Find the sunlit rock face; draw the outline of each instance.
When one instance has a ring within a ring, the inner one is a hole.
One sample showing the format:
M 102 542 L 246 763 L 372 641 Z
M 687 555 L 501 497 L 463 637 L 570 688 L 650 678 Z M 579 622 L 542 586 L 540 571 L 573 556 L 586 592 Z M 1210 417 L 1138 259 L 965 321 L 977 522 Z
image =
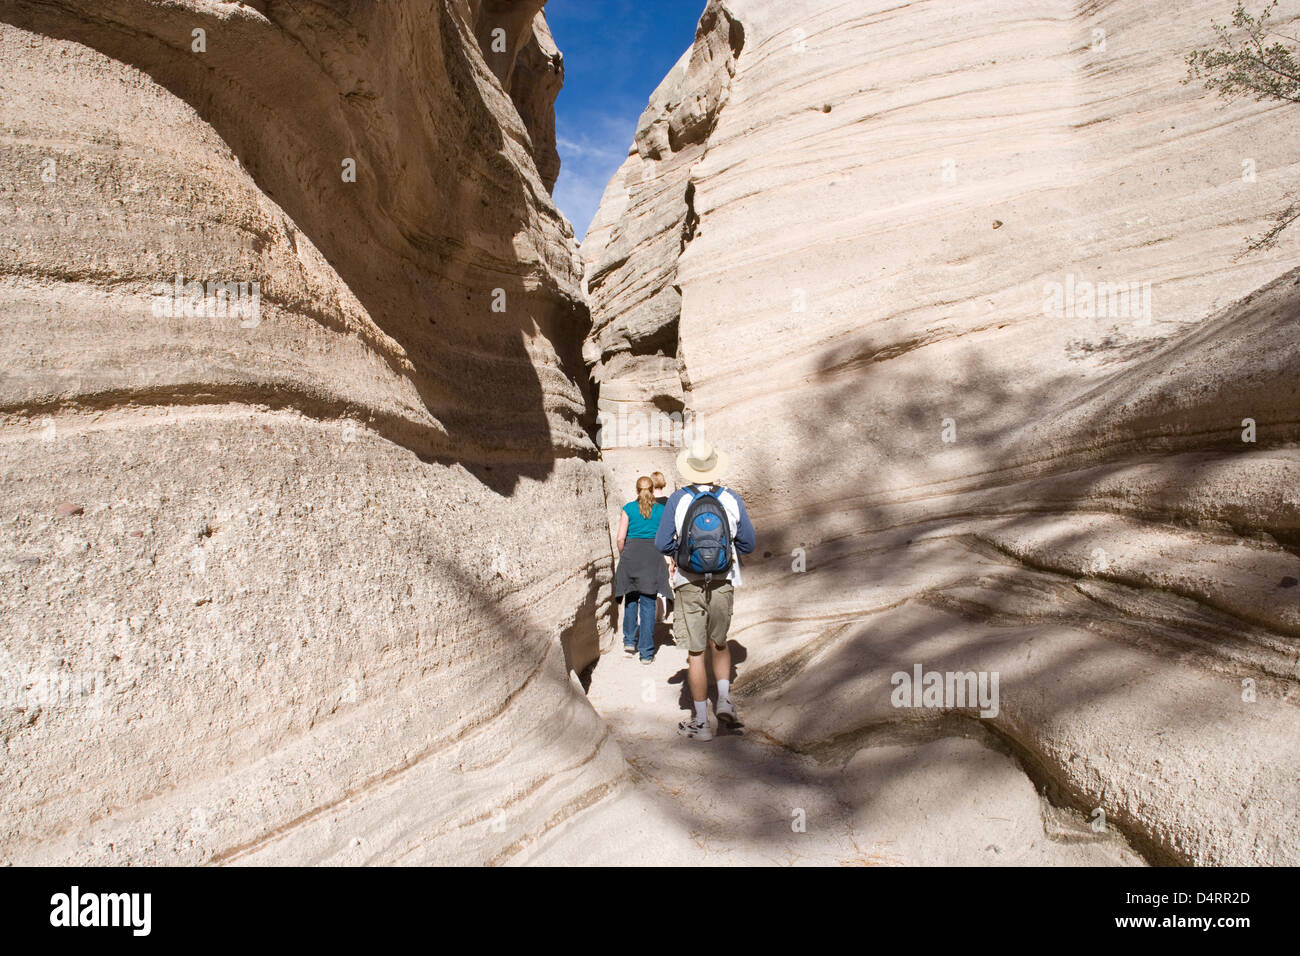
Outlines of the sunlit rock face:
M 997 714 L 979 718 L 1051 794 L 1117 827 L 1152 859 L 1216 864 L 1300 862 L 1296 580 L 1300 577 L 1300 415 L 1297 234 L 1266 254 L 1237 257 L 1300 184 L 1300 138 L 1285 106 L 1223 102 L 1181 82 L 1186 52 L 1209 43 L 1225 4 L 943 2 L 914 4 L 717 0 L 707 7 L 694 43 L 654 95 L 581 248 L 593 321 L 583 354 L 598 384 L 611 507 L 626 499 L 635 474 L 672 464 L 663 423 L 676 412 L 733 455 L 732 485 L 746 497 L 760 537 L 737 600 L 733 635 L 749 654 L 738 684 L 752 723 L 796 749 L 841 748 L 890 723 L 938 721 L 952 706 L 896 706 L 894 674 L 923 671 L 1000 674 Z
M 547 194 L 556 170 L 551 113 L 561 63 L 535 3 L 314 0 L 258 3 L 18 2 L 0 7 L 0 334 L 3 338 L 0 550 L 4 760 L 0 764 L 0 858 L 8 862 L 478 862 L 504 859 L 605 790 L 625 765 L 571 675 L 590 666 L 606 628 L 610 554 L 581 344 L 589 327 L 573 233 Z M 508 57 L 479 45 L 498 25 L 509 35 Z

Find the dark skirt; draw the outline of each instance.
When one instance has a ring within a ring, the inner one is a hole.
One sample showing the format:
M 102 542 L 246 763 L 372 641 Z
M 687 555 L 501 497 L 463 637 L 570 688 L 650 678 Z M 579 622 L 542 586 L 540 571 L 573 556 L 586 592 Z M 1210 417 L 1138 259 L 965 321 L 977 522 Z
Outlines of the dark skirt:
M 628 538 L 617 564 L 615 578 L 615 597 L 620 598 L 629 593 L 639 593 L 649 595 L 661 594 L 671 601 L 673 597 L 665 556 L 656 549 L 651 538 Z

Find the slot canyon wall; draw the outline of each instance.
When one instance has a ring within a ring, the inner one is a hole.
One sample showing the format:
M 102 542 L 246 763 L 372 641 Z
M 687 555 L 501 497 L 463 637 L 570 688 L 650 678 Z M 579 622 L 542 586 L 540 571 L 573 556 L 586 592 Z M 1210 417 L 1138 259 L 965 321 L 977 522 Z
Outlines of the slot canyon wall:
M 1221 0 L 1168 7 L 1136 0 L 924 3 L 710 0 L 692 46 L 654 94 L 581 247 L 593 326 L 583 353 L 597 383 L 611 521 L 638 473 L 672 469 L 671 417 L 678 414 L 733 455 L 729 484 L 744 494 L 760 538 L 737 596 L 732 636 L 747 652 L 737 685 L 748 725 L 797 751 L 843 757 L 897 732 L 955 734 L 942 709 L 892 706 L 894 672 L 998 672 L 999 712 L 981 722 L 1054 800 L 1110 822 L 1152 861 L 1207 864 L 1300 863 L 1300 697 L 1300 551 L 1300 275 L 1295 234 L 1267 253 L 1237 257 L 1300 185 L 1300 137 L 1289 105 L 1223 101 L 1182 80 L 1186 53 L 1213 40 L 1209 22 L 1231 15 Z M 1134 294 L 1088 297 L 1098 281 Z
M 609 523 L 638 473 L 672 470 L 682 420 L 726 448 L 759 532 L 731 635 L 745 650 L 737 686 L 748 726 L 795 751 L 846 761 L 845 780 L 864 779 L 875 742 L 961 734 L 973 712 L 891 706 L 895 671 L 998 672 L 999 712 L 977 723 L 1057 802 L 1106 819 L 1154 862 L 1300 863 L 1298 700 L 1300 477 L 1296 242 L 1237 258 L 1300 184 L 1288 107 L 1218 100 L 1178 80 L 1226 3 L 947 0 L 899 6 L 864 0 L 709 0 L 691 46 L 655 93 L 580 249 L 548 193 L 558 172 L 553 109 L 564 67 L 537 0 L 252 0 L 0 0 L 0 466 L 7 509 L 0 516 L 0 860 L 10 863 L 508 863 L 594 803 L 618 799 L 627 763 L 580 687 L 611 635 Z M 257 310 L 237 314 L 174 285 L 257 282 Z M 1083 289 L 1100 280 L 1138 293 L 1091 303 Z M 882 812 L 865 790 L 854 812 Z
M 573 677 L 594 662 L 607 629 L 610 559 L 592 401 L 580 350 L 589 326 L 574 235 L 547 193 L 557 173 L 552 105 L 564 71 L 536 0 L 163 2 L 147 0 L 4 0 L 0 8 L 0 334 L 3 338 L 0 551 L 3 705 L 0 709 L 0 859 L 9 863 L 498 862 L 610 788 L 625 764 Z M 258 283 L 257 309 L 233 314 L 218 300 L 173 293 L 180 281 Z

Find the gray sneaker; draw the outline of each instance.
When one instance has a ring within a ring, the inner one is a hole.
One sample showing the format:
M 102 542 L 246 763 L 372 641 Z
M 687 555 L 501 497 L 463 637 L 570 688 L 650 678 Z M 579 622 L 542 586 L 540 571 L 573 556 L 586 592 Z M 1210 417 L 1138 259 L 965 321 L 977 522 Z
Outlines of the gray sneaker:
M 740 723 L 734 703 L 729 699 L 724 699 L 718 701 L 715 705 L 715 713 L 720 727 L 732 728 L 740 725 Z
M 689 721 L 683 721 L 678 724 L 678 733 L 682 736 L 701 741 L 713 740 L 714 734 L 707 720 L 701 723 L 694 720 Z

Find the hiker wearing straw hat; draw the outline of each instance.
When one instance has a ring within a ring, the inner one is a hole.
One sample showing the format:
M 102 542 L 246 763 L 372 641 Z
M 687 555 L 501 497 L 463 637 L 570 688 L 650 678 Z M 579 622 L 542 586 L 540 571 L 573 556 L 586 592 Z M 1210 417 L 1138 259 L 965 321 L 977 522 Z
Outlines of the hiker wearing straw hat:
M 727 639 L 732 613 L 734 588 L 742 582 L 737 554 L 750 554 L 755 546 L 755 532 L 740 496 L 719 484 L 730 463 L 726 453 L 699 439 L 677 456 L 677 467 L 685 483 L 668 499 L 655 538 L 655 548 L 676 559 L 671 581 L 675 594 L 674 639 L 688 650 L 688 682 L 694 706 L 693 718 L 678 725 L 679 734 L 697 740 L 712 740 L 713 734 L 707 715 L 707 676 L 704 655 L 708 647 L 717 684 L 715 711 L 720 726 L 739 726 L 738 714 L 730 698 L 731 659 Z

